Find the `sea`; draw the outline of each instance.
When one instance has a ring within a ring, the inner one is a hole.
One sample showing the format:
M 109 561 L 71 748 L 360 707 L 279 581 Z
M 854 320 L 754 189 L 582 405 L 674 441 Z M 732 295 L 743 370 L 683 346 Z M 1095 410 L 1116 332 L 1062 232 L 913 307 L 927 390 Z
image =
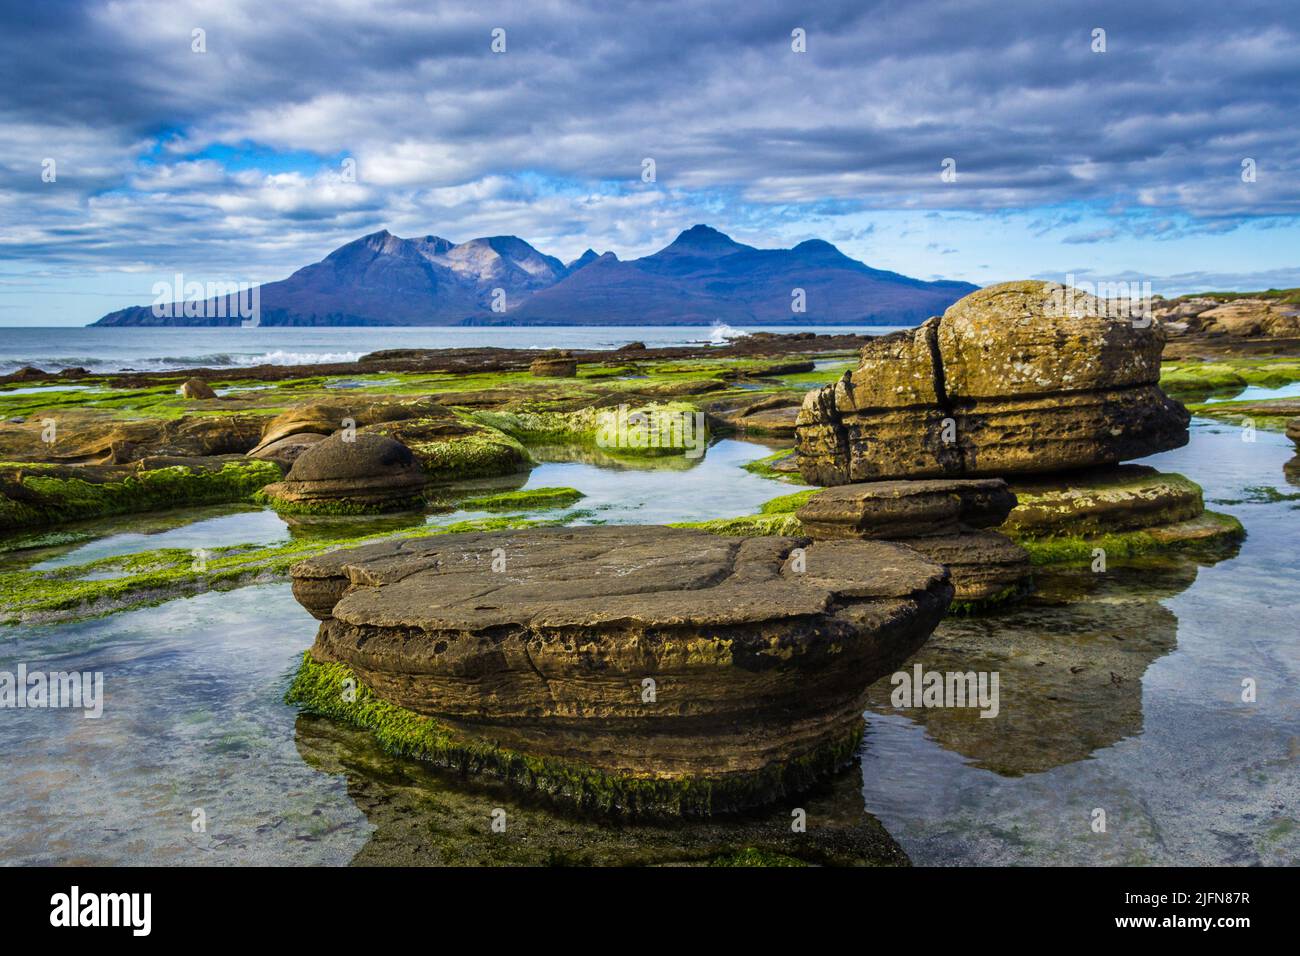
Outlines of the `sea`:
M 775 326 L 736 328 L 725 324 L 702 327 L 664 326 L 610 327 L 402 327 L 242 328 L 26 327 L 0 328 L 0 376 L 29 365 L 49 371 L 78 366 L 96 374 L 130 371 L 163 371 L 198 367 L 235 369 L 266 364 L 295 365 L 348 362 L 380 349 L 493 347 L 553 349 L 613 349 L 636 340 L 654 348 L 705 344 L 722 345 L 760 330 L 775 333 L 816 331 L 831 334 L 883 334 L 899 326 L 836 326 L 819 328 Z

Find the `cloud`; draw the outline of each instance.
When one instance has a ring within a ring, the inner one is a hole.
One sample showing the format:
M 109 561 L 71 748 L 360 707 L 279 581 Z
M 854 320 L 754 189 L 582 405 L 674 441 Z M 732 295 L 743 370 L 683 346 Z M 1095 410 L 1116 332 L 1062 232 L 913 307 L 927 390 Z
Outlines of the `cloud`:
M 502 4 L 327 0 L 286 8 L 256 0 L 117 0 L 115 3 L 6 4 L 0 68 L 0 254 L 41 263 L 165 264 L 281 275 L 371 228 L 457 238 L 508 231 L 568 257 L 589 246 L 643 254 L 694 221 L 713 221 L 752 241 L 773 238 L 773 228 L 822 218 L 844 235 L 864 236 L 862 222 L 837 227 L 835 218 L 864 210 L 963 211 L 983 216 L 1042 208 L 1034 228 L 1047 235 L 1080 223 L 1080 207 L 1116 210 L 1118 223 L 1063 236 L 1065 244 L 1099 244 L 1118 236 L 1169 238 L 1300 216 L 1300 64 L 1296 21 L 1274 4 L 963 2 L 869 3 L 835 0 L 798 12 L 785 3 L 611 5 L 575 0 Z M 790 51 L 790 30 L 807 30 L 807 54 Z M 57 159 L 58 182 L 41 182 L 41 159 Z M 1091 52 L 1092 27 L 1107 29 L 1107 52 Z M 507 52 L 491 53 L 491 30 L 506 29 Z M 1257 161 L 1256 182 L 1241 181 L 1242 159 Z M 640 181 L 643 159 L 655 160 L 657 182 Z M 940 179 L 943 159 L 956 160 L 956 181 Z M 194 30 L 202 30 L 207 52 L 193 53 Z M 341 160 L 355 160 L 356 182 L 342 174 Z

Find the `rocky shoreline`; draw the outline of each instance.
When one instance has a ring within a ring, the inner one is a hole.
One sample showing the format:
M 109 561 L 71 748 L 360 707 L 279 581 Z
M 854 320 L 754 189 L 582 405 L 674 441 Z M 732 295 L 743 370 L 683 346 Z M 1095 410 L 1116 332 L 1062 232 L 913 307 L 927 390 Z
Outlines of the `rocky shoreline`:
M 1244 534 L 1237 519 L 1206 510 L 1201 489 L 1185 477 L 1126 462 L 1187 443 L 1189 414 L 1177 396 L 1222 395 L 1261 376 L 1300 382 L 1300 362 L 1261 359 L 1170 362 L 1164 327 L 1114 319 L 1087 296 L 1067 315 L 1051 310 L 1062 289 L 1026 281 L 977 291 L 915 330 L 881 337 L 758 334 L 722 347 L 546 352 L 489 349 L 379 352 L 347 365 L 95 375 L 25 372 L 0 380 L 0 530 L 18 551 L 77 531 L 71 522 L 218 502 L 273 509 L 287 522 L 322 522 L 339 530 L 279 545 L 217 547 L 201 563 L 161 549 L 49 571 L 0 570 L 0 618 L 9 623 L 71 620 L 214 589 L 292 578 L 295 596 L 322 624 L 288 697 L 303 710 L 367 729 L 390 751 L 602 811 L 634 815 L 705 815 L 765 806 L 833 777 L 856 754 L 869 685 L 907 661 L 946 616 L 1013 614 L 1045 567 L 1093 566 L 1181 548 L 1232 547 Z M 763 478 L 816 486 L 770 499 L 758 513 L 663 527 L 651 524 L 568 527 L 582 512 L 582 488 L 522 488 L 539 460 L 586 460 L 611 469 L 690 470 L 710 442 L 726 435 L 762 439 L 777 450 L 746 468 Z M 1300 416 L 1279 403 L 1206 413 L 1251 417 L 1300 441 Z M 488 514 L 434 528 L 424 520 L 439 509 Z M 390 530 L 350 530 L 345 521 L 383 521 Z

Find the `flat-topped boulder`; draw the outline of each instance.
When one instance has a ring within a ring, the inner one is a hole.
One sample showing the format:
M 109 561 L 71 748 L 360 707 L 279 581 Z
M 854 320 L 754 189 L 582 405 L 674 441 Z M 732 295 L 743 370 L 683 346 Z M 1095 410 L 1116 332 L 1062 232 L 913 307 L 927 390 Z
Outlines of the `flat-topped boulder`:
M 568 352 L 562 351 L 540 357 L 531 362 L 529 368 L 531 374 L 536 377 L 575 377 L 577 373 L 577 360 L 571 357 Z
M 1286 436 L 1298 445 L 1300 445 L 1300 417 L 1288 420 L 1285 431 Z
M 805 531 L 815 539 L 851 538 L 894 539 L 926 535 L 957 533 L 965 528 L 995 527 L 1004 521 L 1017 502 L 1004 480 L 996 479 L 940 479 L 854 483 L 825 489 L 812 497 L 795 513 Z
M 1032 571 L 1029 553 L 1022 547 L 1002 534 L 992 531 L 967 531 L 960 533 L 908 538 L 897 542 L 948 568 L 955 589 L 954 604 L 963 606 L 1000 604 L 1009 599 L 1022 596 L 1030 590 Z
M 1093 535 L 1171 524 L 1200 516 L 1204 510 L 1202 490 L 1197 484 L 1180 475 L 1162 473 L 1148 466 L 1125 465 L 1059 476 L 1015 479 L 1011 482 L 1018 503 L 1004 522 L 1004 529 L 1019 535 Z
M 827 485 L 900 478 L 1032 474 L 1111 464 L 1181 446 L 1188 440 L 1188 412 L 1158 387 L 1164 332 L 1149 319 L 1114 316 L 1114 306 L 1055 283 L 1009 282 L 974 292 L 916 329 L 881 337 L 862 348 L 861 365 L 838 381 L 807 394 L 796 425 L 801 473 L 810 483 Z
M 964 604 L 1001 599 L 1026 588 L 1031 574 L 1028 552 L 997 532 L 975 530 L 1002 525 L 1017 502 L 1003 479 L 922 479 L 911 481 L 885 481 L 840 485 L 816 493 L 795 512 L 802 530 L 816 539 L 892 539 L 947 567 L 955 589 L 955 601 Z
M 266 486 L 262 492 L 277 509 L 292 512 L 329 513 L 370 513 L 414 507 L 422 501 L 426 478 L 423 470 L 409 448 L 392 438 L 362 432 L 354 435 L 341 432 L 313 444 L 297 456 L 283 481 Z
M 442 764 L 479 770 L 618 810 L 700 813 L 756 805 L 798 790 L 840 767 L 857 748 L 865 687 L 913 654 L 943 615 L 954 593 L 945 569 L 907 548 L 882 542 L 730 537 L 655 526 L 602 526 L 441 535 L 384 542 L 311 558 L 293 567 L 293 594 L 322 622 L 307 665 L 346 667 L 374 697 L 413 716 L 424 715 L 440 743 L 419 754 Z

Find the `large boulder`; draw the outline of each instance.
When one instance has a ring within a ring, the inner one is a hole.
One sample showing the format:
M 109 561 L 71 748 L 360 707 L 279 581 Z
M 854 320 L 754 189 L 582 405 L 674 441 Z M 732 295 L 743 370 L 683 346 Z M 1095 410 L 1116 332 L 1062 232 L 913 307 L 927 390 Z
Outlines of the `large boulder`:
M 756 805 L 792 792 L 831 772 L 851 757 L 861 732 L 864 689 L 913 654 L 943 615 L 953 594 L 946 571 L 909 549 L 883 542 L 721 537 L 697 531 L 649 526 L 610 526 L 442 535 L 385 542 L 313 557 L 293 568 L 293 594 L 322 622 L 307 666 L 344 665 L 378 700 L 434 722 L 416 725 L 428 759 L 582 797 L 600 792 L 618 809 L 705 812 Z M 338 708 L 330 695 L 330 713 L 361 719 Z
M 421 503 L 426 480 L 425 473 L 409 448 L 392 438 L 364 433 L 350 435 L 342 432 L 314 444 L 299 455 L 283 481 L 267 486 L 263 491 L 277 509 L 293 512 L 324 513 L 368 513 L 411 508 Z
M 1019 535 L 1096 535 L 1171 524 L 1197 517 L 1204 511 L 1202 490 L 1197 484 L 1180 475 L 1163 473 L 1147 466 L 1126 465 L 1061 476 L 1025 478 L 1012 481 L 1017 503 L 1005 522 L 1004 529 Z
M 181 385 L 178 393 L 186 399 L 197 400 L 208 400 L 218 398 L 217 394 L 207 382 L 196 378 L 191 378 Z
M 835 383 L 809 393 L 799 414 L 797 429 L 801 472 L 811 483 L 827 485 L 896 478 L 1003 475 L 1048 472 L 1111 464 L 1186 444 L 1189 413 L 1158 388 L 1163 332 L 1154 322 L 1112 316 L 1108 304 L 1057 284 L 1025 281 L 996 285 L 971 294 L 916 329 L 883 337 L 863 347 L 861 365 Z

